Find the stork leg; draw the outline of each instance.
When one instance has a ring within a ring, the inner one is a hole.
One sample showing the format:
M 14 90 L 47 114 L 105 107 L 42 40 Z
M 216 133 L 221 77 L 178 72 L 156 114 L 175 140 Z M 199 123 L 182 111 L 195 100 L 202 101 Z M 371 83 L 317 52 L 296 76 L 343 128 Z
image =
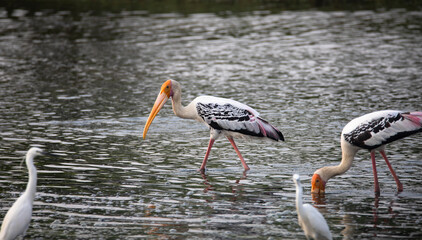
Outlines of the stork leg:
M 379 194 L 380 193 L 380 189 L 377 175 L 376 165 L 375 156 L 375 152 L 373 151 L 370 152 L 371 157 L 373 170 L 374 180 L 375 193 Z
M 388 159 L 384 151 L 383 150 L 381 151 L 380 152 L 388 166 L 396 182 L 397 186 L 399 192 L 403 191 L 403 186 L 401 182 L 399 180 Z
M 210 137 L 209 143 L 204 159 L 202 164 L 199 170 L 199 171 L 204 172 L 205 170 L 206 165 L 208 157 L 209 157 L 210 151 L 214 143 L 215 139 L 211 138 Z
M 245 170 L 245 171 L 250 169 L 243 158 L 234 141 L 232 137 L 227 137 L 230 142 L 234 148 L 241 161 L 242 164 Z

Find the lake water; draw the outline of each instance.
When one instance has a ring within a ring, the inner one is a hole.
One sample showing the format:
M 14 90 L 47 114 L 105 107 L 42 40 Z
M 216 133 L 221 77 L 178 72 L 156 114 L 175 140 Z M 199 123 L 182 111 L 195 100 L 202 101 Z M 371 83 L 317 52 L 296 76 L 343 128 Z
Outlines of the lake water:
M 339 140 L 342 129 L 352 118 L 381 109 L 422 110 L 422 10 L 399 9 L 322 11 L 315 10 L 169 13 L 153 13 L 146 11 L 104 11 L 100 13 L 0 8 L 0 220 L 25 188 L 27 180 L 26 166 L 19 167 L 23 156 L 30 146 L 40 146 L 60 156 L 55 158 L 40 157 L 36 159 L 39 178 L 32 221 L 26 239 L 306 239 L 297 222 L 293 173 L 301 173 L 305 202 L 314 204 L 326 218 L 335 239 L 422 239 L 422 134 L 415 135 L 389 145 L 386 151 L 404 187 L 404 191 L 397 194 L 395 182 L 381 156 L 377 154 L 381 196 L 376 198 L 373 192 L 373 180 L 370 156 L 367 151 L 359 151 L 351 170 L 329 181 L 325 198 L 313 199 L 310 193 L 310 182 L 313 172 L 322 166 L 339 164 L 341 154 Z M 236 141 L 251 170 L 245 173 L 235 152 L 227 140 L 219 138 L 213 146 L 205 175 L 198 172 L 208 144 L 209 133 L 206 127 L 191 120 L 180 119 L 172 113 L 170 100 L 152 124 L 146 140 L 141 139 L 143 127 L 162 83 L 171 77 L 182 84 L 182 103 L 186 105 L 200 94 L 231 98 L 247 104 L 260 112 L 261 116 L 283 132 L 286 142 Z

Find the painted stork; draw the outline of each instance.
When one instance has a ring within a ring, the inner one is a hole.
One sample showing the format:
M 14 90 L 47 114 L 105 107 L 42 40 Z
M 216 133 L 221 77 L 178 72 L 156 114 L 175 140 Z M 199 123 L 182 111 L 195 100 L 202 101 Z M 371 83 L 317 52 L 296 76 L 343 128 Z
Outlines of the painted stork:
M 422 112 L 408 112 L 389 110 L 383 110 L 370 113 L 354 119 L 345 126 L 341 134 L 341 140 L 342 158 L 341 163 L 337 166 L 326 166 L 315 171 L 312 180 L 312 193 L 321 193 L 325 192 L 325 186 L 328 180 L 333 177 L 344 173 L 350 168 L 356 153 L 360 149 L 366 149 L 370 151 L 372 163 L 374 179 L 375 192 L 379 195 L 380 191 L 377 174 L 375 158 L 375 151 L 379 151 L 383 157 L 395 180 L 399 192 L 403 190 L 403 187 L 391 165 L 385 153 L 385 145 L 389 143 L 416 133 L 422 131 Z
M 229 99 L 221 98 L 210 96 L 201 96 L 194 99 L 191 103 L 186 106 L 181 106 L 181 88 L 179 83 L 174 80 L 167 80 L 162 86 L 144 128 L 143 135 L 144 140 L 148 130 L 153 120 L 165 103 L 171 96 L 173 110 L 176 116 L 183 118 L 196 120 L 205 124 L 210 128 L 210 138 L 208 147 L 202 164 L 199 170 L 204 173 L 209 154 L 214 142 L 219 136 L 224 135 L 228 139 L 238 155 L 245 170 L 249 170 L 248 166 L 244 160 L 234 141 L 233 137 L 255 137 L 272 139 L 276 141 L 280 140 L 285 141 L 281 132 L 259 116 L 258 112 L 252 108 L 239 102 Z
M 3 240 L 15 239 L 19 236 L 24 236 L 27 229 L 28 229 L 30 221 L 32 217 L 32 213 L 33 203 L 35 197 L 37 180 L 37 173 L 36 169 L 34 165 L 34 159 L 36 156 L 45 155 L 46 153 L 40 148 L 33 147 L 29 149 L 26 155 L 26 163 L 28 170 L 29 174 L 29 178 L 27 186 L 25 191 L 16 201 L 8 211 L 4 218 L 1 226 L 0 235 L 0 239 Z
M 302 199 L 302 188 L 300 180 L 300 176 L 297 174 L 293 174 L 293 180 L 296 186 L 296 206 L 299 224 L 303 230 L 307 239 L 311 238 L 318 240 L 331 240 L 332 236 L 327 223 L 322 214 L 315 208 L 309 204 L 303 204 Z

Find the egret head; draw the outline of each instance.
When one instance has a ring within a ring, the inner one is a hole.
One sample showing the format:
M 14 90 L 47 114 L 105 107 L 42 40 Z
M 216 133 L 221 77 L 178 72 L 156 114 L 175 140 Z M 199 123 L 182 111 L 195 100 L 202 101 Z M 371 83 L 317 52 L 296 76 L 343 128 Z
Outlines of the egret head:
M 45 155 L 45 153 L 41 148 L 35 147 L 33 147 L 29 149 L 26 155 L 28 156 L 26 157 L 30 156 L 34 157 L 38 156 Z
M 292 178 L 293 178 L 293 180 L 295 183 L 296 184 L 300 183 L 300 176 L 298 174 L 294 174 Z
M 143 139 L 145 139 L 148 129 L 155 117 L 169 98 L 173 96 L 174 92 L 172 86 L 175 81 L 171 80 L 167 80 L 161 87 L 160 93 L 158 95 L 148 118 L 143 132 Z
M 36 156 L 47 155 L 49 154 L 45 152 L 40 148 L 36 147 L 31 147 L 27 152 L 25 157 L 22 160 L 20 165 L 22 166 L 23 162 L 26 160 L 27 164 L 29 162 L 27 161 L 33 162 L 33 160 Z

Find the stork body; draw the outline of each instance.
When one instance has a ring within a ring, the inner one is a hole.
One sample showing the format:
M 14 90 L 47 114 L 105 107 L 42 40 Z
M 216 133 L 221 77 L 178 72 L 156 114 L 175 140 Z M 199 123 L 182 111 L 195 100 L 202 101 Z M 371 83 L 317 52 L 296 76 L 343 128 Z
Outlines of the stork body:
M 32 214 L 33 202 L 35 197 L 37 181 L 37 173 L 36 169 L 34 165 L 34 157 L 45 153 L 39 148 L 33 147 L 27 152 L 26 157 L 26 163 L 28 170 L 29 174 L 29 178 L 27 186 L 25 191 L 16 201 L 8 211 L 2 222 L 0 233 L 0 240 L 11 240 L 15 239 L 19 236 L 24 236 L 27 229 L 31 220 Z
M 332 236 L 327 223 L 322 214 L 315 208 L 309 204 L 303 204 L 302 199 L 302 188 L 299 175 L 294 173 L 293 180 L 296 186 L 296 206 L 299 224 L 303 230 L 307 239 L 324 240 L 331 240 Z
M 403 187 L 389 161 L 385 153 L 385 146 L 389 143 L 422 131 L 422 112 L 407 112 L 391 110 L 384 110 L 370 113 L 354 119 L 345 126 L 341 134 L 341 138 L 342 158 L 341 163 L 337 166 L 330 166 L 321 168 L 315 171 L 312 181 L 312 192 L 315 193 L 325 192 L 325 184 L 331 178 L 337 175 L 342 174 L 348 170 L 351 166 L 354 158 L 358 150 L 363 149 L 370 151 L 372 163 L 374 179 L 374 189 L 377 194 L 380 190 L 377 174 L 375 158 L 375 152 L 378 150 L 383 157 L 393 176 L 397 185 L 398 191 L 402 191 Z
M 149 127 L 155 117 L 166 101 L 171 97 L 173 110 L 176 116 L 183 118 L 196 120 L 205 124 L 210 128 L 210 138 L 208 147 L 202 164 L 199 170 L 204 171 L 210 151 L 216 139 L 223 135 L 230 141 L 240 159 L 245 170 L 249 170 L 248 166 L 244 160 L 234 141 L 234 137 L 251 137 L 268 138 L 276 141 L 280 140 L 284 140 L 282 133 L 266 121 L 259 117 L 259 113 L 251 107 L 236 101 L 228 99 L 210 96 L 201 96 L 196 98 L 189 104 L 185 108 L 181 103 L 181 90 L 180 85 L 177 81 L 169 80 L 162 85 L 161 90 L 158 96 L 145 126 L 143 134 L 144 139 Z

